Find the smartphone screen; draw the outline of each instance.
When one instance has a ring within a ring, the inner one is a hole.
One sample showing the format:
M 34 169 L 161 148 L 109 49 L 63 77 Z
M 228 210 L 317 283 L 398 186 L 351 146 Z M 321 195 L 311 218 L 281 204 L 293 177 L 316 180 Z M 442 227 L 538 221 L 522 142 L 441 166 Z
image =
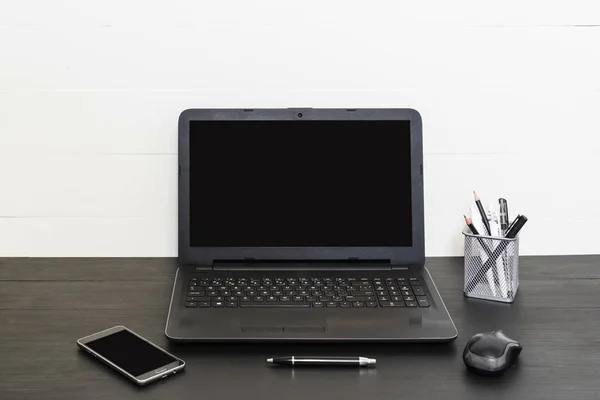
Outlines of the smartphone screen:
M 149 373 L 160 373 L 163 368 L 171 366 L 180 362 L 180 360 L 163 351 L 134 334 L 128 330 L 123 329 L 102 337 L 86 342 L 85 346 L 131 375 L 140 378 Z

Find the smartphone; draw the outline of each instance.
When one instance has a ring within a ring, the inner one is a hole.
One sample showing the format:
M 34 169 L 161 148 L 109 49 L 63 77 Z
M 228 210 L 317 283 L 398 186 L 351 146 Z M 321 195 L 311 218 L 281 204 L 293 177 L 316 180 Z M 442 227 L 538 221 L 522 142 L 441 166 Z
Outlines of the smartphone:
M 167 352 L 124 326 L 116 326 L 77 340 L 77 345 L 82 349 L 139 385 L 145 385 L 173 374 L 184 369 L 185 365 L 184 361 Z

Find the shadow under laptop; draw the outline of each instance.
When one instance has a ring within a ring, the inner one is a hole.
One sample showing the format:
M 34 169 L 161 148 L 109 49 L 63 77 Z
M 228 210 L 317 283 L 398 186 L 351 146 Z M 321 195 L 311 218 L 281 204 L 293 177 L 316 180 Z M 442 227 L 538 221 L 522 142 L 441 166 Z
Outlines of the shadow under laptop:
M 309 343 L 287 342 L 258 342 L 256 343 L 169 343 L 169 349 L 184 357 L 202 357 L 221 358 L 231 360 L 231 355 L 244 356 L 255 356 L 262 355 L 266 358 L 288 356 L 324 356 L 331 357 L 335 356 L 348 357 L 360 356 L 380 359 L 391 358 L 399 356 L 450 357 L 455 357 L 458 352 L 455 342 L 443 343 L 403 343 L 381 342 L 374 343 L 354 342 L 343 342 L 329 343 L 325 342 Z

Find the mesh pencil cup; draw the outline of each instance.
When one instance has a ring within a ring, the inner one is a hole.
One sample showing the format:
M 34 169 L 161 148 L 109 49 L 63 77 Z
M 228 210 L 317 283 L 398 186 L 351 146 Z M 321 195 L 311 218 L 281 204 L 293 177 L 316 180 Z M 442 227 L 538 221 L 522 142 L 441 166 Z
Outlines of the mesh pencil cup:
M 519 237 L 510 238 L 473 235 L 469 229 L 465 227 L 463 234 L 465 238 L 464 253 L 464 295 L 468 297 L 510 303 L 514 301 L 519 285 L 518 269 Z

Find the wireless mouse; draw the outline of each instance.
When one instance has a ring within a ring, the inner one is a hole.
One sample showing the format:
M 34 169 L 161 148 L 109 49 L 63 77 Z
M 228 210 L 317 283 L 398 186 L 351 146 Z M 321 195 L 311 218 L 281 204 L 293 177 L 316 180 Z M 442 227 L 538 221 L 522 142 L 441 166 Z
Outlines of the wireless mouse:
M 517 361 L 518 357 L 522 350 L 522 346 L 516 341 L 508 337 L 500 330 L 496 331 L 476 334 L 468 342 L 463 353 L 463 361 L 469 370 L 484 375 L 501 375 L 511 366 Z

